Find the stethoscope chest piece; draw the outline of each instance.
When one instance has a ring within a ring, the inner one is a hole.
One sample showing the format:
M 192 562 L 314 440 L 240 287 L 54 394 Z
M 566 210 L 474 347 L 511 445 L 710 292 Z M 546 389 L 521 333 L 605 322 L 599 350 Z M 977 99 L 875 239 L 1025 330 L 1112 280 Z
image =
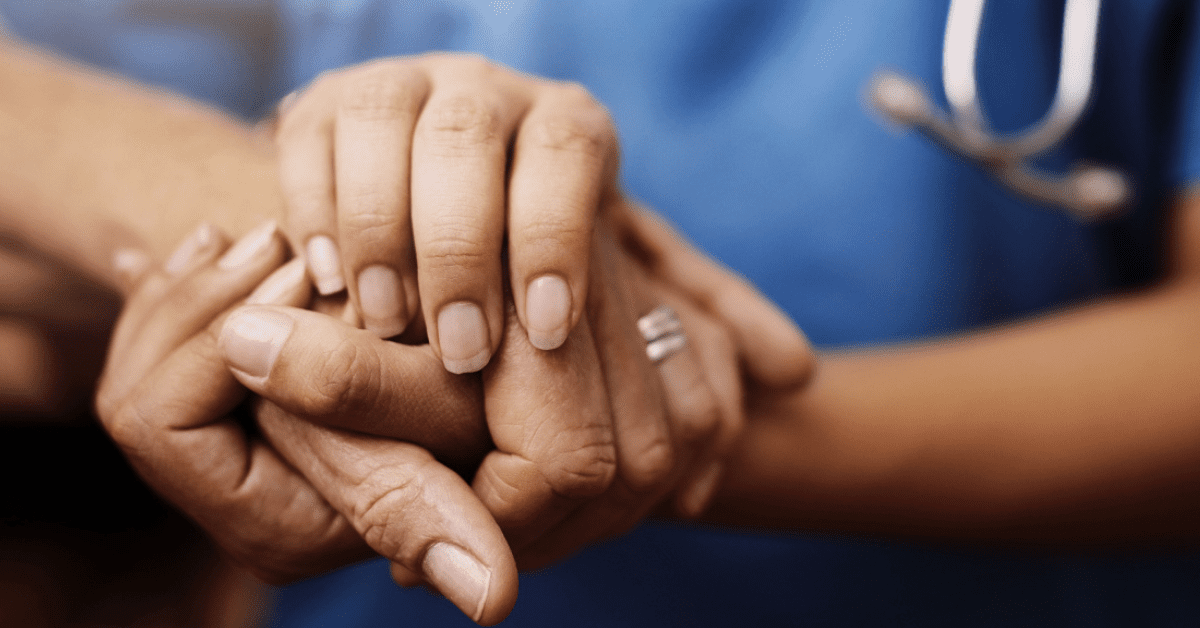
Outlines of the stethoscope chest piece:
M 868 97 L 875 109 L 897 124 L 918 129 L 929 138 L 990 171 L 998 181 L 1017 194 L 1036 202 L 1064 209 L 1081 220 L 1096 221 L 1114 217 L 1131 204 L 1132 190 L 1125 176 L 1113 168 L 1079 163 L 1066 175 L 1047 174 L 1031 165 L 1029 160 L 1056 145 L 1071 131 L 1086 110 L 1093 82 L 1095 49 L 1099 20 L 1100 0 L 1067 0 L 1064 16 L 1063 42 L 1057 88 L 1051 108 L 1038 124 L 1017 135 L 999 137 L 989 130 L 978 96 L 975 69 L 977 44 L 985 0 L 952 0 L 943 49 L 943 82 L 951 113 L 940 110 L 916 81 L 891 71 L 878 71 L 868 87 Z

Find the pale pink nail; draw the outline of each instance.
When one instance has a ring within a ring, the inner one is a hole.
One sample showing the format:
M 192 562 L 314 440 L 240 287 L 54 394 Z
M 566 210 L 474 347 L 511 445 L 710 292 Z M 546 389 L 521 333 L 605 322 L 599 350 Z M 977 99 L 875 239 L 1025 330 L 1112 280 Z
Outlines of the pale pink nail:
M 244 307 L 233 312 L 224 324 L 219 339 L 219 346 L 230 365 L 250 376 L 262 378 L 268 376 L 293 328 L 293 322 L 290 317 L 275 311 L 258 307 Z
M 168 274 L 177 275 L 187 268 L 199 252 L 213 245 L 217 239 L 217 232 L 215 227 L 208 223 L 203 223 L 187 236 L 184 240 L 172 253 L 163 267 Z
M 219 268 L 226 270 L 232 270 L 245 264 L 269 246 L 273 240 L 277 231 L 277 225 L 275 221 L 268 221 L 249 231 L 221 256 L 217 263 Z
M 366 329 L 382 338 L 389 338 L 402 333 L 407 323 L 404 311 L 406 300 L 403 286 L 397 272 L 385 265 L 372 265 L 361 271 L 358 277 L 358 293 L 361 312 Z
M 308 266 L 313 275 L 314 282 L 319 293 L 323 295 L 330 295 L 345 289 L 340 256 L 337 246 L 330 237 L 323 235 L 318 235 L 310 238 L 306 246 Z
M 443 307 L 438 316 L 438 336 L 443 362 L 448 371 L 459 374 L 478 371 L 486 365 L 490 358 L 490 353 L 486 321 L 482 312 L 478 306 L 469 302 L 456 302 Z
M 569 319 L 571 307 L 571 298 L 569 288 L 563 279 L 555 275 L 544 275 L 530 282 L 526 295 L 526 317 L 528 326 L 527 331 L 531 344 L 542 350 L 554 350 L 563 344 L 569 334 Z
M 491 571 L 461 548 L 446 542 L 439 542 L 430 547 L 426 554 L 423 565 L 424 576 L 448 599 L 470 616 L 472 620 L 479 621 L 485 609 L 490 586 Z
M 255 289 L 246 300 L 246 305 L 284 305 L 294 295 L 302 289 L 307 278 L 303 260 L 299 258 L 295 258 L 276 270 L 261 283 Z

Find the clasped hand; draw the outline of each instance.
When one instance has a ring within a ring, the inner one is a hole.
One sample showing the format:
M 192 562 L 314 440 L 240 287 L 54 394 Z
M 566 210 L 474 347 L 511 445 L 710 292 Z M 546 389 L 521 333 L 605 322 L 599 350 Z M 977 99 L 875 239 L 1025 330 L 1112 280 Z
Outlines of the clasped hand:
M 480 624 L 505 618 L 516 598 L 518 565 L 533 568 L 558 559 L 589 543 L 625 531 L 671 494 L 681 514 L 698 515 L 711 497 L 742 422 L 740 366 L 802 379 L 808 364 L 771 363 L 771 355 L 795 356 L 794 343 L 748 357 L 745 329 L 792 332 L 788 322 L 758 296 L 741 306 L 750 325 L 728 328 L 694 300 L 702 294 L 668 287 L 660 280 L 693 258 L 671 254 L 675 236 L 623 200 L 615 187 L 615 137 L 602 110 L 578 89 L 520 76 L 478 60 L 438 57 L 381 61 L 324 77 L 284 112 L 278 129 L 289 238 L 305 255 L 287 263 L 288 245 L 270 222 L 232 244 L 214 227 L 200 227 L 163 268 L 139 278 L 116 329 L 97 403 L 104 424 L 147 482 L 202 525 L 225 551 L 269 581 L 289 581 L 377 553 L 389 559 L 400 584 L 428 583 Z M 634 321 L 662 302 L 676 309 L 691 343 L 658 365 L 651 363 Z M 320 292 L 350 285 L 348 308 L 338 314 L 326 299 L 312 312 L 306 265 Z M 699 262 L 721 285 L 753 294 L 737 278 Z M 656 255 L 648 268 L 617 243 L 640 236 L 639 253 Z M 483 357 L 459 350 L 482 338 Z M 507 233 L 507 283 L 500 247 Z M 381 340 L 404 332 L 403 343 Z

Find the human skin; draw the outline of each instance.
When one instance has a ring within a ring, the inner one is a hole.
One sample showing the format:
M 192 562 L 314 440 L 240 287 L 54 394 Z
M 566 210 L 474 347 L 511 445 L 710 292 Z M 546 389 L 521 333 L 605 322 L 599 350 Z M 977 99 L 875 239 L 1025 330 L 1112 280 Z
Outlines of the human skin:
M 3 137 L 8 143 L 2 184 L 5 228 L 48 257 L 66 260 L 86 276 L 125 292 L 140 284 L 131 279 L 166 258 L 168 276 L 184 271 L 192 258 L 210 259 L 230 244 L 227 236 L 212 227 L 198 229 L 185 239 L 187 255 L 168 255 L 161 243 L 177 239 L 182 227 L 204 217 L 235 230 L 280 207 L 271 144 L 240 124 L 168 94 L 152 92 L 57 60 L 15 43 L 6 41 L 0 52 L 0 73 L 16 94 L 0 104 Z M 176 314 L 148 327 L 126 325 L 158 351 L 114 351 L 97 404 L 106 426 L 155 485 L 210 530 L 225 549 L 264 578 L 280 582 L 322 571 L 366 555 L 361 535 L 375 528 L 356 528 L 356 505 L 392 492 L 388 482 L 363 485 L 352 469 L 369 455 L 346 445 L 344 432 L 309 423 L 261 403 L 258 416 L 277 447 L 293 453 L 302 446 L 333 475 L 309 468 L 322 490 L 280 465 L 277 452 L 239 434 L 237 425 L 184 412 L 171 423 L 161 424 L 162 413 L 144 413 L 159 400 L 174 412 L 199 407 L 156 395 L 161 389 L 135 385 L 186 326 L 178 322 L 219 313 L 200 298 L 175 297 Z M 518 505 L 507 514 L 509 528 L 519 528 L 541 562 L 555 559 L 584 543 L 628 527 L 681 480 L 680 466 L 713 460 L 696 454 L 715 440 L 730 446 L 738 428 L 736 402 L 719 404 L 703 374 L 692 373 L 679 389 L 690 401 L 684 408 L 653 407 L 625 392 L 616 393 L 609 404 L 589 404 L 588 411 L 603 414 L 606 447 L 588 449 L 565 462 L 583 469 L 600 468 L 586 483 L 554 484 L 493 499 L 493 506 Z M 448 419 L 479 418 L 478 388 L 437 368 L 424 379 L 407 377 L 387 383 L 433 399 L 462 399 L 467 407 L 434 403 L 425 434 L 409 434 L 413 441 L 433 444 L 456 434 Z M 429 538 L 415 544 L 394 543 L 407 537 L 403 528 L 394 526 L 371 544 L 395 560 L 399 579 L 411 584 L 422 577 L 423 556 L 433 544 Z M 477 621 L 492 622 L 505 615 L 515 595 L 515 571 L 499 563 L 491 565 L 498 579 L 485 604 L 453 597 Z M 654 392 L 653 375 L 629 367 L 598 370 L 594 355 L 577 362 L 590 366 L 589 377 L 612 390 Z M 211 467 L 194 456 L 222 450 L 231 455 L 217 458 L 235 466 L 266 460 L 269 471 L 239 481 L 235 468 Z M 542 474 L 563 463 L 553 448 L 571 443 L 556 437 L 531 468 Z M 444 511 L 466 495 L 436 490 L 427 512 Z M 446 456 L 480 451 L 479 432 L 470 433 Z M 372 451 L 394 447 L 392 440 L 360 439 L 354 442 Z M 539 438 L 514 440 L 516 457 L 524 459 Z M 559 367 L 561 387 L 579 386 L 579 374 Z M 575 419 L 588 414 L 557 412 L 549 405 L 538 409 L 548 416 Z M 707 497 L 687 498 L 680 501 L 685 510 L 699 511 Z M 704 341 L 706 367 L 718 362 L 710 348 L 730 345 Z M 295 499 L 267 507 L 284 486 Z M 711 324 L 693 337 L 720 336 L 719 326 Z M 725 389 L 738 396 L 736 376 L 726 376 Z M 558 359 L 526 348 L 534 362 Z M 503 562 L 494 538 L 485 554 Z M 591 502 L 593 517 L 572 514 Z M 177 378 L 173 386 L 187 391 L 193 382 Z M 622 384 L 621 378 L 640 377 L 640 387 Z M 699 360 L 684 351 L 673 363 Z M 520 500 L 513 497 L 540 494 L 550 499 Z M 557 513 L 549 519 L 537 516 L 547 508 Z M 640 344 L 632 354 L 646 363 Z M 124 346 L 119 329 L 113 347 Z M 492 416 L 504 409 L 493 401 Z M 650 447 L 657 455 L 639 455 Z
M 802 386 L 784 386 L 752 372 L 748 390 L 748 427 L 706 519 L 717 523 L 921 539 L 1067 545 L 1194 543 L 1200 512 L 1200 464 L 1200 392 L 1193 383 L 1200 364 L 1200 336 L 1194 323 L 1200 303 L 1200 196 L 1184 192 L 1174 200 L 1168 239 L 1169 266 L 1165 276 L 1150 288 L 995 328 L 903 346 L 825 353 L 812 380 Z M 745 289 L 655 219 L 629 225 L 645 250 L 643 257 L 661 278 L 678 286 L 713 314 L 735 322 Z M 734 323 L 735 337 L 745 344 L 754 331 Z

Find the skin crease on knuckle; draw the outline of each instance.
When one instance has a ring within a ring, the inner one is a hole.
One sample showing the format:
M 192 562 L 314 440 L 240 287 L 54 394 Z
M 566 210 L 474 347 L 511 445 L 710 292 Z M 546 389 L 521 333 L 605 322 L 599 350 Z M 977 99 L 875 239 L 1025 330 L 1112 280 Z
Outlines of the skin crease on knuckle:
M 499 153 L 506 150 L 507 141 L 501 136 L 501 118 L 500 107 L 494 97 L 475 93 L 460 93 L 443 97 L 425 107 L 417 126 L 425 150 L 435 157 L 456 157 L 481 153 Z
M 401 512 L 411 516 L 415 513 L 428 511 L 423 497 L 426 488 L 422 480 L 424 476 L 423 464 L 414 468 L 383 467 L 370 472 L 355 489 L 361 495 L 353 506 L 351 518 L 354 526 L 366 543 L 383 556 L 409 565 L 416 558 L 413 554 L 425 543 L 413 533 L 416 529 Z
M 351 205 L 357 209 L 352 213 L 339 215 L 340 227 L 352 231 L 360 249 L 386 254 L 387 249 L 394 249 L 398 246 L 407 246 L 408 242 L 398 241 L 399 237 L 409 226 L 402 218 L 394 205 L 395 199 L 393 195 L 384 194 L 375 189 L 359 189 L 352 192 L 340 190 L 338 200 L 339 205 Z
M 578 154 L 597 163 L 607 160 L 613 154 L 616 141 L 612 131 L 612 124 L 606 111 L 594 106 L 567 111 L 556 111 L 544 114 L 528 122 L 523 130 L 534 147 L 557 152 Z
M 362 120 L 376 120 L 391 121 L 416 120 L 429 88 L 429 82 L 424 73 L 402 62 L 391 61 L 362 68 L 349 78 L 338 103 L 338 116 Z
M 477 271 L 486 267 L 492 263 L 493 259 L 480 249 L 480 243 L 489 241 L 493 238 L 466 218 L 453 219 L 444 216 L 441 221 L 423 241 L 418 253 L 420 262 L 428 272 L 439 277 L 445 277 L 445 282 L 450 285 L 478 280 Z
M 367 354 L 369 350 L 351 337 L 341 339 L 318 359 L 317 371 L 306 378 L 312 385 L 304 388 L 306 394 L 302 406 L 304 413 L 313 417 L 332 417 L 342 414 L 355 415 L 373 411 L 377 407 L 378 397 L 382 389 L 381 382 L 380 362 L 377 356 Z

